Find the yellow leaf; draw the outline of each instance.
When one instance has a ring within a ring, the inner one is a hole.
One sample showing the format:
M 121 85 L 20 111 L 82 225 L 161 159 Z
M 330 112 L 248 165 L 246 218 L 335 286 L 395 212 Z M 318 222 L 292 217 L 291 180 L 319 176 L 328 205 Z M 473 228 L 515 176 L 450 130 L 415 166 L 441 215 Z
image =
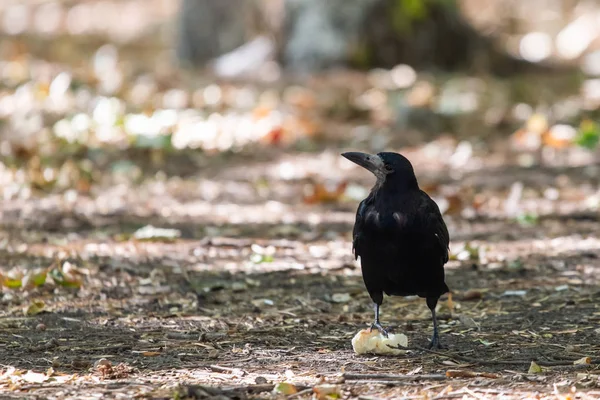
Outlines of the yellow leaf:
M 276 393 L 280 393 L 285 395 L 289 395 L 297 393 L 297 391 L 296 387 L 292 384 L 284 382 L 283 382 L 276 385 L 273 391 Z
M 47 275 L 47 269 L 40 269 L 38 270 L 30 271 L 23 277 L 22 282 L 22 286 L 26 288 L 37 287 L 43 286 L 45 284 Z
M 536 362 L 532 361 L 529 368 L 528 373 L 533 374 L 535 374 L 542 373 L 542 369 Z
M 77 279 L 69 274 L 67 274 L 58 268 L 55 268 L 50 271 L 50 275 L 55 282 L 56 283 L 61 286 L 71 288 L 77 288 L 81 287 L 81 281 Z
M 5 277 L 2 282 L 5 287 L 12 289 L 16 289 L 21 287 L 22 285 L 22 280 L 20 279 L 13 279 L 6 277 Z
M 45 306 L 44 302 L 42 301 L 35 301 L 29 305 L 24 311 L 25 316 L 34 316 L 40 313 L 44 310 Z

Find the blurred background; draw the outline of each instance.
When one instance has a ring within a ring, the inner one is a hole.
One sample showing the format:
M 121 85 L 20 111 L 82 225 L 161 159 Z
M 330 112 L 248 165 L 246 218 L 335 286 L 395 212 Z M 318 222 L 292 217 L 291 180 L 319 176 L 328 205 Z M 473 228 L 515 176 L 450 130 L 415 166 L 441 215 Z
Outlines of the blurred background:
M 436 198 L 446 215 L 470 218 L 489 216 L 535 220 L 542 214 L 596 211 L 599 194 L 595 181 L 600 131 L 597 122 L 600 99 L 600 6 L 596 1 L 554 0 L 232 0 L 49 0 L 3 1 L 0 5 L 0 188 L 3 200 L 3 223 L 9 226 L 43 226 L 58 229 L 108 224 L 100 216 L 119 220 L 118 228 L 133 231 L 152 219 L 182 228 L 188 236 L 237 235 L 244 224 L 309 223 L 308 232 L 279 228 L 283 235 L 313 235 L 322 222 L 350 224 L 353 206 L 369 191 L 370 176 L 359 173 L 338 156 L 342 149 L 402 151 L 413 161 L 425 189 Z M 568 170 L 574 176 L 557 181 Z M 306 211 L 316 212 L 308 222 Z

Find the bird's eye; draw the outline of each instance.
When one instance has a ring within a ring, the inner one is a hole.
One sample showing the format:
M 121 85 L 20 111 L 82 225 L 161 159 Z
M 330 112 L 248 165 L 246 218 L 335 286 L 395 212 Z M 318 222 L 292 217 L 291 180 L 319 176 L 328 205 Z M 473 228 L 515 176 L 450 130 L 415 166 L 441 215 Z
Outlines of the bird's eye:
M 390 165 L 386 164 L 384 167 L 385 171 L 388 172 L 392 172 L 393 170 L 393 169 Z

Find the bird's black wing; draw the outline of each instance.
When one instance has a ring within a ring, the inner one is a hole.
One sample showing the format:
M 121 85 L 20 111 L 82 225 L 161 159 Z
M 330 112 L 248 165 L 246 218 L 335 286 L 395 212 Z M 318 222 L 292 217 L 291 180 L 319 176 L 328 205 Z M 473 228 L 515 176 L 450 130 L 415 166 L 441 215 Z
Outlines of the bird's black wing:
M 430 198 L 425 192 L 421 191 L 421 198 L 419 210 L 419 213 L 422 217 L 425 223 L 425 228 L 428 232 L 432 232 L 438 240 L 435 241 L 436 245 L 436 250 L 439 250 L 443 264 L 447 263 L 449 259 L 449 233 L 438 206 L 433 199 Z
M 354 254 L 356 260 L 360 255 L 360 245 L 363 228 L 364 227 L 365 211 L 366 205 L 369 199 L 367 198 L 360 202 L 356 215 L 355 222 L 353 229 L 353 244 L 352 250 Z

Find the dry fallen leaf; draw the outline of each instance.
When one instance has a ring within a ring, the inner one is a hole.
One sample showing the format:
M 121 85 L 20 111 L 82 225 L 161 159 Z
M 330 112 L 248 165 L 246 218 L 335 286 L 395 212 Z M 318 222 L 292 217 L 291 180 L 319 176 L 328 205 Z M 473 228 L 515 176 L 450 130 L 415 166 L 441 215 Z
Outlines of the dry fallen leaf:
M 34 316 L 44 311 L 45 305 L 46 304 L 42 301 L 39 300 L 35 301 L 25 308 L 24 313 L 27 316 Z
M 454 309 L 455 305 L 453 301 L 453 299 L 452 292 L 449 292 L 448 295 L 447 302 L 447 306 L 451 314 L 454 314 Z
M 265 134 L 261 139 L 264 143 L 275 146 L 282 144 L 283 141 L 285 137 L 285 132 L 282 127 L 278 126 L 274 127 Z
M 543 133 L 542 138 L 544 145 L 553 148 L 558 149 L 562 149 L 567 148 L 572 146 L 574 140 L 577 135 L 577 130 L 569 125 L 559 124 L 560 125 L 555 125 L 545 132 Z
M 472 318 L 468 316 L 464 315 L 460 314 L 462 315 L 459 315 L 459 320 L 465 327 L 470 328 L 474 328 L 478 329 L 480 327 L 479 326 L 476 321 Z
M 171 241 L 176 239 L 181 236 L 181 232 L 176 229 L 158 228 L 151 225 L 147 225 L 137 230 L 133 235 L 136 240 L 145 241 L 160 241 L 162 240 L 167 241 Z
M 102 363 L 95 366 L 96 372 L 100 374 L 103 379 L 123 379 L 128 377 L 134 372 L 133 368 L 123 363 L 121 363 L 113 367 L 110 362 L 106 363 Z
M 470 290 L 469 290 L 463 294 L 461 299 L 464 301 L 474 300 L 481 299 L 483 296 L 483 292 L 480 290 L 476 289 L 472 289 Z
M 105 358 L 101 358 L 94 363 L 94 367 L 96 368 L 100 366 L 112 366 L 112 365 L 111 361 Z
M 313 387 L 313 391 L 316 399 L 321 400 L 340 398 L 341 396 L 341 385 L 327 384 L 324 384 Z
M 543 137 L 546 133 L 547 129 L 547 123 L 544 116 L 533 115 L 524 128 L 519 129 L 511 135 L 510 142 L 512 149 L 517 152 L 525 153 L 526 157 L 519 160 L 520 165 L 529 165 L 535 161 L 535 153 L 539 158 L 539 153 L 543 146 Z
M 308 186 L 306 190 L 308 194 L 304 196 L 304 202 L 308 204 L 323 203 L 331 203 L 339 201 L 345 193 L 348 182 L 344 181 L 336 184 L 329 185 L 318 182 L 312 185 Z
M 349 293 L 336 293 L 331 296 L 331 300 L 335 303 L 346 303 L 350 301 L 351 299 L 351 297 Z
M 20 377 L 25 381 L 29 383 L 42 383 L 50 379 L 46 374 L 34 372 L 30 370 L 25 374 Z
M 589 357 L 584 357 L 582 358 L 577 360 L 572 364 L 577 365 L 582 365 L 591 364 L 591 358 Z
M 442 196 L 438 196 L 434 197 L 434 201 L 438 204 L 441 213 L 445 215 L 459 215 L 465 209 L 464 193 L 453 193 L 448 195 Z

